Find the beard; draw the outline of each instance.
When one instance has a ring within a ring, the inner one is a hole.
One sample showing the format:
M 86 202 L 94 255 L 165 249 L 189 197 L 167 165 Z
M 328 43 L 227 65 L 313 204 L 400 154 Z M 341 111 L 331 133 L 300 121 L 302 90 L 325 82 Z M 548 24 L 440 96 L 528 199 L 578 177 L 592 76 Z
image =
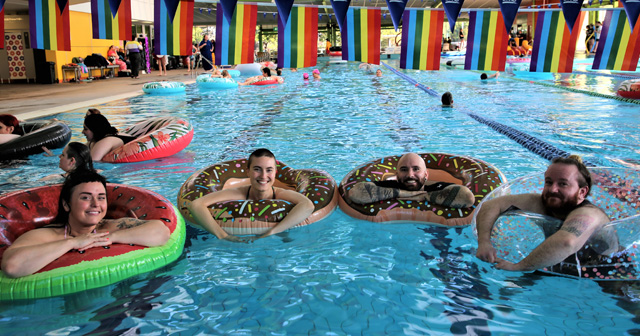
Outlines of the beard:
M 403 186 L 405 190 L 413 191 L 417 191 L 422 189 L 424 182 L 414 178 L 405 178 L 407 179 L 399 180 L 399 181 Z M 415 182 L 415 184 L 407 184 L 410 182 Z
M 547 192 L 547 193 L 542 194 L 542 202 L 545 208 L 548 213 L 556 215 L 558 217 L 564 218 L 579 205 L 579 192 L 577 192 L 573 195 L 566 197 L 558 193 Z

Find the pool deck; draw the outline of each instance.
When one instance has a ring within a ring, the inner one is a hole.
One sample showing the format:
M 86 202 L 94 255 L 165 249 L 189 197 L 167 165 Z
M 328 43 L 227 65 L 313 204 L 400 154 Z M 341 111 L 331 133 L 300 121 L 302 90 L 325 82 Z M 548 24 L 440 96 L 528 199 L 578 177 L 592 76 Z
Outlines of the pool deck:
M 143 94 L 142 87 L 144 83 L 161 80 L 178 81 L 188 84 L 195 82 L 195 75 L 190 75 L 186 69 L 167 70 L 167 76 L 159 76 L 157 71 L 153 71 L 149 74 L 141 74 L 139 79 L 134 79 L 127 77 L 117 77 L 105 79 L 95 79 L 91 82 L 47 84 L 22 83 L 18 84 L 10 84 L 4 83 L 0 84 L 0 114 L 12 114 L 22 121 L 63 112 L 75 109 L 97 105 L 115 100 L 127 98 Z M 198 73 L 202 73 L 202 69 L 198 69 Z

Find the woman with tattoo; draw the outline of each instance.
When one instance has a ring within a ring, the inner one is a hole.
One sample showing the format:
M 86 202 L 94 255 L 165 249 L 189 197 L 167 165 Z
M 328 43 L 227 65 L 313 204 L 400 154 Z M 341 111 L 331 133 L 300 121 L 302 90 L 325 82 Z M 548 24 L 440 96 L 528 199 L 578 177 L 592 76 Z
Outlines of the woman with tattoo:
M 81 170 L 71 173 L 67 178 L 62 188 L 59 203 L 57 223 L 29 231 L 23 234 L 4 252 L 1 267 L 5 274 L 9 277 L 15 278 L 33 274 L 69 251 L 76 250 L 81 253 L 88 249 L 96 247 L 107 247 L 114 243 L 150 246 L 162 246 L 169 240 L 170 232 L 166 225 L 159 220 L 140 220 L 136 218 L 124 218 L 108 220 L 104 219 L 107 209 L 106 179 L 94 171 Z

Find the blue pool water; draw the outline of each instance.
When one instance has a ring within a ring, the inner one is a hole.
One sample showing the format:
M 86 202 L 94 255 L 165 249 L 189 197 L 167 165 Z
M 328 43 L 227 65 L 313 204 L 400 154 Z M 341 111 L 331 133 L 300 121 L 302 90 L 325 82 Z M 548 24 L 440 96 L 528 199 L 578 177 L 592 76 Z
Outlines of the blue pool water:
M 295 334 L 327 335 L 420 334 L 638 334 L 639 303 L 590 281 L 499 271 L 475 258 L 475 241 L 471 228 L 445 228 L 413 223 L 377 224 L 352 219 L 339 210 L 318 223 L 289 231 L 290 243 L 277 236 L 248 245 L 219 241 L 212 235 L 188 226 L 185 251 L 178 261 L 157 271 L 131 278 L 114 285 L 62 297 L 19 302 L 0 302 L 0 333 L 10 335 L 124 334 L 230 334 L 234 335 Z M 569 87 L 613 94 L 621 78 L 581 75 L 555 75 L 551 78 L 530 78 L 531 82 L 510 80 L 506 74 L 494 81 L 481 82 L 477 72 L 446 69 L 437 72 L 415 71 L 404 72 L 439 93 L 450 91 L 454 94 L 454 109 L 442 109 L 439 98 L 432 97 L 385 70 L 381 79 L 358 70 L 356 65 L 327 65 L 320 60 L 321 81 L 302 82 L 302 73 L 285 72 L 284 86 L 248 87 L 224 91 L 201 91 L 192 84 L 186 94 L 162 97 L 146 95 L 97 107 L 120 129 L 146 117 L 170 114 L 188 119 L 194 124 L 195 138 L 185 151 L 165 159 L 129 164 L 97 164 L 111 182 L 130 184 L 154 190 L 175 203 L 180 186 L 194 171 L 220 161 L 243 157 L 257 147 L 271 148 L 279 159 L 294 168 L 315 168 L 325 170 L 339 182 L 353 167 L 379 157 L 409 152 L 441 152 L 476 157 L 497 166 L 509 180 L 531 173 L 541 173 L 549 162 L 467 115 L 472 112 L 537 137 L 565 151 L 582 155 L 589 161 L 605 166 L 638 167 L 639 163 L 637 105 L 565 90 Z M 57 158 L 38 157 L 0 170 L 0 191 L 5 192 L 42 184 L 38 179 L 57 171 Z M 81 131 L 85 108 L 53 116 L 70 123 L 75 141 L 84 141 Z M 537 85 L 542 82 L 557 85 L 553 87 Z

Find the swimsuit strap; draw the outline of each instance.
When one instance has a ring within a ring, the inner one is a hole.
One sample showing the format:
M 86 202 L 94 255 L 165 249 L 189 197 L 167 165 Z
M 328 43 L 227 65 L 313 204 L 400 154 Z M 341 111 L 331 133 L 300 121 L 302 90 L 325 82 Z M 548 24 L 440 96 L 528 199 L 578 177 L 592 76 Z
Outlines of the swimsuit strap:
M 249 186 L 246 197 L 247 200 L 250 199 L 250 194 L 251 186 Z M 277 198 L 275 196 L 275 189 L 272 185 L 272 192 L 273 194 L 272 199 L 273 199 Z

